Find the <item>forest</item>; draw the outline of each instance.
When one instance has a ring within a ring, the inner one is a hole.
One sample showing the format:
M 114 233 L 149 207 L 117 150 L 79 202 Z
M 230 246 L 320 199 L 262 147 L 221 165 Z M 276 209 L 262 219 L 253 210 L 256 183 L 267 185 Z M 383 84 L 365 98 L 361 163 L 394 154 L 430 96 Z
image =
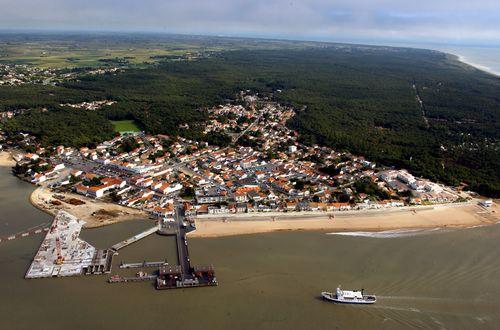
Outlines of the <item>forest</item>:
M 400 48 L 329 44 L 320 46 L 222 51 L 211 57 L 189 62 L 165 62 L 143 69 L 131 69 L 117 75 L 90 76 L 80 81 L 68 82 L 56 87 L 42 86 L 0 87 L 0 110 L 25 108 L 46 109 L 27 112 L 4 124 L 6 132 L 24 131 L 33 133 L 46 143 L 60 143 L 79 146 L 108 138 L 113 129 L 108 120 L 134 120 L 140 128 L 151 134 L 163 133 L 199 139 L 206 113 L 201 109 L 234 99 L 238 91 L 247 89 L 274 97 L 277 101 L 294 106 L 299 112 L 287 124 L 299 132 L 303 143 L 322 144 L 349 151 L 385 165 L 407 168 L 417 175 L 454 185 L 465 183 L 471 189 L 488 196 L 498 197 L 500 193 L 499 142 L 500 79 L 461 63 L 454 56 L 434 51 Z M 102 99 L 116 100 L 116 104 L 93 113 L 73 112 L 60 108 L 59 104 Z M 416 100 L 417 92 L 423 102 L 422 108 Z M 210 137 L 215 141 L 227 143 L 219 137 Z M 189 129 L 179 128 L 188 122 Z

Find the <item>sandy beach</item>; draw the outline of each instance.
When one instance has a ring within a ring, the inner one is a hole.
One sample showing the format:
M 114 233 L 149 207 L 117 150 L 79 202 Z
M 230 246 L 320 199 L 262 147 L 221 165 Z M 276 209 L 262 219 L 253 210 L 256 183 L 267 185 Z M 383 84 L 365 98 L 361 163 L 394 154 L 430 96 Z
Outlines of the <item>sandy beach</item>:
M 0 154 L 0 166 L 5 167 L 11 167 L 15 166 L 16 162 L 15 161 L 12 157 L 10 153 L 6 151 L 1 151 Z
M 54 193 L 43 187 L 37 187 L 30 196 L 30 202 L 39 209 L 54 216 L 60 210 L 64 210 L 86 222 L 84 228 L 95 228 L 130 220 L 149 218 L 146 212 L 118 205 L 87 198 L 83 196 L 71 193 Z M 55 198 L 55 195 L 63 197 L 63 199 Z
M 404 229 L 420 229 L 445 227 L 450 228 L 461 228 L 494 224 L 500 221 L 496 205 L 489 209 L 480 206 L 475 203 L 473 204 L 427 207 L 398 209 L 390 210 L 342 213 L 337 212 L 332 220 L 328 215 L 320 216 L 282 216 L 273 218 L 262 216 L 234 217 L 227 216 L 225 220 L 221 218 L 196 218 L 196 224 L 197 230 L 188 235 L 195 237 L 211 237 L 228 236 L 292 230 L 309 230 L 338 232 L 353 231 L 380 231 Z
M 500 77 L 500 72 L 496 72 L 496 71 L 484 65 L 478 64 L 473 62 L 464 56 L 460 55 L 455 55 L 459 61 L 465 64 L 473 67 L 477 69 L 487 73 L 493 75 L 497 77 Z

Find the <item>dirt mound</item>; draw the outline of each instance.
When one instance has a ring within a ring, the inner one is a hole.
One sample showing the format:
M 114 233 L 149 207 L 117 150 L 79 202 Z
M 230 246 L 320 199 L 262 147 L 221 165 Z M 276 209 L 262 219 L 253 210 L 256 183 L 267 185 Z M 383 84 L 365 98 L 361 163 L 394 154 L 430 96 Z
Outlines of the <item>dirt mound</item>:
M 87 204 L 85 202 L 75 198 L 71 198 L 64 201 L 67 203 L 76 206 L 81 205 Z
M 92 216 L 100 219 L 113 218 L 120 216 L 124 212 L 122 212 L 115 210 L 110 210 L 100 209 L 92 213 Z

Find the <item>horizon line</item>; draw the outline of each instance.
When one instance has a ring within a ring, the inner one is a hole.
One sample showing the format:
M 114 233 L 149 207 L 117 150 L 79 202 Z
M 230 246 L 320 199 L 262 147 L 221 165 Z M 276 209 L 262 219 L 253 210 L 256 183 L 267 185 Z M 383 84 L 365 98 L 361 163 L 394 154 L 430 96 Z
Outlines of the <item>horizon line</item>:
M 156 35 L 194 37 L 240 39 L 256 40 L 275 41 L 302 42 L 306 42 L 336 44 L 347 44 L 373 46 L 386 46 L 412 48 L 412 46 L 404 46 L 405 44 L 415 46 L 420 45 L 424 46 L 428 45 L 450 47 L 458 46 L 469 47 L 496 48 L 500 47 L 500 43 L 491 43 L 487 44 L 483 41 L 477 42 L 449 40 L 433 41 L 426 41 L 411 39 L 382 39 L 351 37 L 340 37 L 334 38 L 318 36 L 312 37 L 294 36 L 275 34 L 264 35 L 258 34 L 237 34 L 205 33 L 190 33 L 174 31 L 144 30 L 119 30 L 97 29 L 70 29 L 42 28 L 0 28 L 0 34 L 36 34 L 40 35 L 47 34 L 82 34 L 123 35 Z M 393 45 L 402 45 L 400 46 L 391 46 Z

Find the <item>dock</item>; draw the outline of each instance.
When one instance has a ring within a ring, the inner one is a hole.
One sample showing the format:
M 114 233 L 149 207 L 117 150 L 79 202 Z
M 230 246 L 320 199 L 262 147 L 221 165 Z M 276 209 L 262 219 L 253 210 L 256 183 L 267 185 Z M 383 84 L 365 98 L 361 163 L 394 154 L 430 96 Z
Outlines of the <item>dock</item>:
M 167 289 L 212 286 L 217 286 L 218 284 L 213 266 L 198 266 L 192 267 L 190 260 L 188 246 L 188 241 L 186 235 L 190 230 L 186 224 L 184 211 L 181 205 L 176 206 L 174 218 L 175 222 L 168 222 L 167 226 L 160 224 L 159 232 L 163 235 L 170 236 L 175 236 L 177 249 L 178 265 L 174 266 L 163 266 L 159 268 L 156 280 L 156 288 L 160 290 Z
M 112 246 L 111 249 L 112 250 L 116 252 L 121 249 L 142 239 L 149 236 L 158 231 L 158 225 L 155 225 L 155 226 L 148 229 L 142 232 Z
M 173 218 L 161 220 L 156 226 L 112 246 L 109 250 L 115 252 L 156 232 L 161 235 L 168 236 L 174 236 L 176 240 L 176 249 L 178 261 L 176 265 L 169 265 L 166 261 L 134 263 L 121 263 L 120 269 L 129 268 L 158 267 L 157 274 L 152 275 L 140 272 L 134 277 L 125 277 L 118 275 L 114 275 L 107 281 L 110 283 L 119 283 L 134 282 L 154 280 L 157 290 L 181 288 L 203 287 L 210 286 L 217 286 L 218 284 L 213 266 L 191 266 L 188 247 L 187 233 L 195 229 L 195 227 L 187 223 L 182 203 L 175 206 L 175 213 Z
M 149 281 L 157 279 L 157 275 L 145 275 L 141 276 L 125 277 L 115 275 L 111 277 L 108 281 L 110 283 L 119 283 L 136 282 Z
M 156 267 L 160 267 L 168 265 L 168 262 L 164 261 L 156 261 L 150 262 L 144 261 L 141 263 L 124 263 L 122 262 L 119 267 L 120 269 L 139 268 Z
M 18 233 L 3 237 L 0 237 L 0 243 L 10 241 L 15 239 L 27 237 L 36 234 L 40 234 L 44 232 L 47 232 L 50 228 L 50 223 L 44 223 L 31 228 L 30 228 Z

